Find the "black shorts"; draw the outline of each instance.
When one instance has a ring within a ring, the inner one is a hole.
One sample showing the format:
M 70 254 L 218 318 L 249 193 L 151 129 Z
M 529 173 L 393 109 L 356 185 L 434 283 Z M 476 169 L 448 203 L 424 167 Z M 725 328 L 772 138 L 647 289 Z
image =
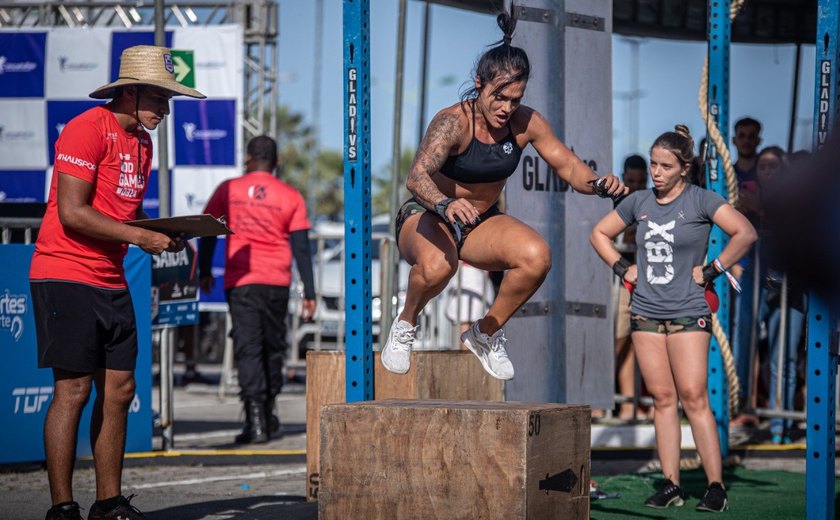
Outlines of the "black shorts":
M 134 371 L 138 349 L 136 322 L 130 292 L 126 289 L 104 289 L 80 283 L 54 281 L 30 282 L 38 346 L 38 368 L 57 368 L 75 372 L 90 374 L 101 368 Z
M 451 223 L 447 226 L 456 243 L 457 250 L 460 258 L 460 252 L 465 240 L 471 231 L 487 219 L 491 217 L 502 213 L 498 206 L 494 204 L 488 210 L 481 214 L 477 223 L 473 225 L 460 226 L 460 234 Z M 401 206 L 396 216 L 395 237 L 398 243 L 401 229 L 407 219 L 414 214 L 422 213 L 428 210 L 415 200 L 417 199 L 410 198 Z M 431 213 L 438 218 L 443 219 L 435 213 Z

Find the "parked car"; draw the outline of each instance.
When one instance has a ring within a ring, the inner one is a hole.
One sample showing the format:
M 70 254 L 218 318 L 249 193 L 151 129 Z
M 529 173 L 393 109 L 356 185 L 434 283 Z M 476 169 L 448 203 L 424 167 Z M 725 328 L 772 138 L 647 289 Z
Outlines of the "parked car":
M 299 286 L 290 304 L 292 320 L 292 345 L 297 347 L 297 355 L 303 360 L 306 350 L 323 348 L 327 349 L 344 348 L 344 299 L 345 293 L 344 264 L 344 223 L 317 223 L 311 234 L 315 283 L 319 303 L 314 321 L 301 323 L 298 317 L 299 299 L 303 287 Z M 380 332 L 381 304 L 381 256 L 383 241 L 394 242 L 389 233 L 389 215 L 380 215 L 372 218 L 371 271 L 372 303 L 371 308 L 373 341 L 377 343 Z M 404 305 L 410 267 L 405 261 L 399 261 L 398 286 L 394 302 L 398 312 Z M 427 313 L 425 319 L 431 318 Z

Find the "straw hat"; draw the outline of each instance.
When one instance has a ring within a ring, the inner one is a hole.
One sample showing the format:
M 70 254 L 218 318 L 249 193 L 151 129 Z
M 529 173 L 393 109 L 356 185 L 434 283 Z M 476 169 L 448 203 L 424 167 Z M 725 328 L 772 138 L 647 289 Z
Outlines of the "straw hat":
M 162 88 L 176 95 L 183 95 L 195 98 L 205 98 L 206 96 L 198 91 L 180 84 L 175 81 L 173 64 L 170 49 L 163 47 L 142 45 L 125 48 L 121 55 L 119 76 L 117 80 L 101 87 L 90 93 L 89 97 L 96 99 L 105 99 L 113 97 L 115 88 L 131 85 L 150 85 Z

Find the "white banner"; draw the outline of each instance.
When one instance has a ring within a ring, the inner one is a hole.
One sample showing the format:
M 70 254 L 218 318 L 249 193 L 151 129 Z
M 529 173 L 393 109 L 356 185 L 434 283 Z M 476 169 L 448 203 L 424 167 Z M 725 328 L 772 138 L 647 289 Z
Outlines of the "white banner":
M 172 175 L 172 216 L 201 214 L 210 197 L 218 185 L 225 180 L 239 175 L 243 172 L 236 168 L 228 168 L 208 167 L 204 168 L 194 167 L 180 167 L 173 170 Z
M 233 25 L 224 25 L 211 27 L 195 27 L 179 28 L 175 30 L 172 45 L 176 50 L 190 50 L 194 52 L 194 62 L 195 88 L 206 95 L 209 99 L 220 98 L 240 98 L 242 94 L 243 60 L 243 42 L 241 26 Z
M 44 170 L 47 166 L 47 157 L 45 153 L 47 147 L 45 102 L 41 99 L 36 100 L 8 99 L 0 99 L 0 169 L 33 169 Z
M 43 201 L 47 201 L 48 200 L 51 182 L 53 171 L 53 166 L 49 166 L 46 171 L 45 176 L 44 192 L 44 196 Z
M 46 65 L 46 97 L 55 100 L 71 100 L 88 98 L 88 94 L 97 88 L 109 82 L 110 55 L 106 50 L 110 48 L 111 28 L 56 28 L 50 30 L 47 40 Z

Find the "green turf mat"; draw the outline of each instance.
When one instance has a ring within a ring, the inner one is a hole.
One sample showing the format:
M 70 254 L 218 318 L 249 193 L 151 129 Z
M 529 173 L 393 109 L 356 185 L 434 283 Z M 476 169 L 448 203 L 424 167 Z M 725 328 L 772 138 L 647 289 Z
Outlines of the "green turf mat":
M 735 468 L 725 470 L 724 479 L 729 499 L 729 510 L 724 517 L 742 520 L 781 520 L 805 518 L 805 475 L 781 471 L 760 471 Z M 681 519 L 706 518 L 716 518 L 712 513 L 695 511 L 695 507 L 705 491 L 706 479 L 701 469 L 681 472 L 681 485 L 689 496 L 683 507 L 660 510 L 646 507 L 642 504 L 655 490 L 663 477 L 661 473 L 626 474 L 604 477 L 592 476 L 599 488 L 606 493 L 620 492 L 621 499 L 592 500 L 590 519 L 595 520 L 646 518 L 677 518 Z M 840 479 L 836 479 L 834 488 L 840 490 Z

